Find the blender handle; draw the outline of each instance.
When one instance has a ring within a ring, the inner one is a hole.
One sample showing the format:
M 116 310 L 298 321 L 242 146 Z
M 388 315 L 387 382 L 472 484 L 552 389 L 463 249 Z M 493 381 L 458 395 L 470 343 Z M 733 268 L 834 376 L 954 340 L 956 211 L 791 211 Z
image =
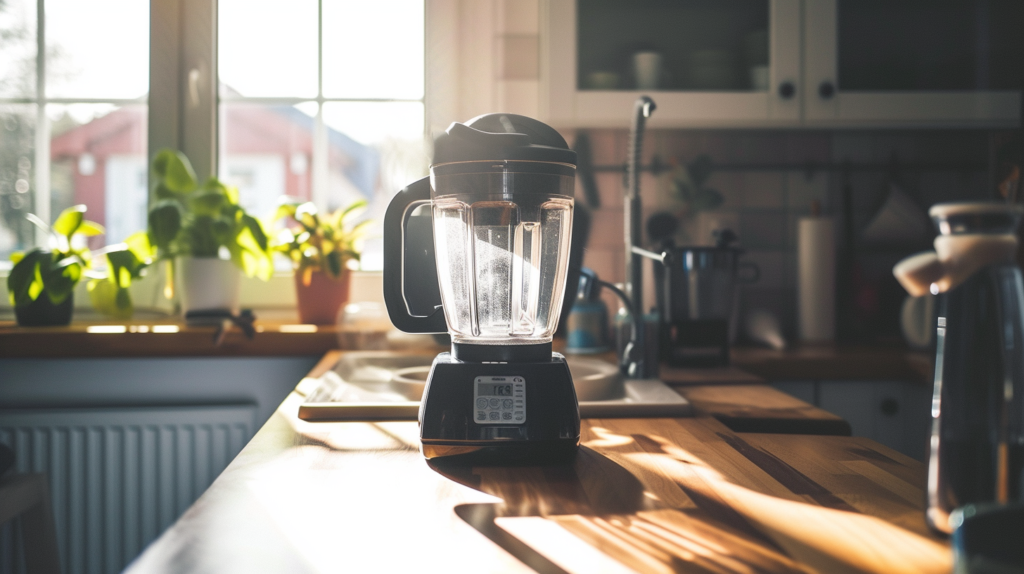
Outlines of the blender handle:
M 383 295 L 390 320 L 399 330 L 410 333 L 443 333 L 448 330 L 439 295 L 432 313 L 425 315 L 415 314 L 411 308 L 404 288 L 406 275 L 406 237 L 408 220 L 417 207 L 430 204 L 430 184 L 429 177 L 424 177 L 402 190 L 391 200 L 386 211 L 384 221 L 384 246 Z M 429 245 L 416 246 L 423 249 L 423 255 L 432 260 L 424 263 L 424 268 L 432 269 L 436 274 L 436 262 L 431 230 Z

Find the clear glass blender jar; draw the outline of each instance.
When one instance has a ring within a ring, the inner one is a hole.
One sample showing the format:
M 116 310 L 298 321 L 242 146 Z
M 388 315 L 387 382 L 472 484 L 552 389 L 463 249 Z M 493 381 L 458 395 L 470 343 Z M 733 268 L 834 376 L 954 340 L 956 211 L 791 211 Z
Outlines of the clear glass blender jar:
M 454 343 L 485 345 L 529 345 L 550 342 L 558 323 L 566 280 L 572 222 L 575 167 L 569 164 L 543 161 L 480 160 L 434 164 L 430 171 L 432 220 L 439 286 L 448 329 Z

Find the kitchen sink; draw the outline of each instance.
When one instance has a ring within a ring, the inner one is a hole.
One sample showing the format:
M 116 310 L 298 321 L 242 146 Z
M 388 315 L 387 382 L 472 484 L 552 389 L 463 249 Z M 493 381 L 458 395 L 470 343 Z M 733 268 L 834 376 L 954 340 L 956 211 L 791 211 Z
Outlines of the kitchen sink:
M 434 355 L 379 351 L 344 353 L 334 368 L 321 377 L 321 383 L 300 407 L 299 417 L 306 420 L 332 421 L 345 420 L 414 420 Z M 632 380 L 624 379 L 614 364 L 597 359 L 571 356 L 566 359 L 575 385 L 580 406 L 581 417 L 618 417 L 685 416 L 690 414 L 690 405 L 684 398 L 657 379 Z

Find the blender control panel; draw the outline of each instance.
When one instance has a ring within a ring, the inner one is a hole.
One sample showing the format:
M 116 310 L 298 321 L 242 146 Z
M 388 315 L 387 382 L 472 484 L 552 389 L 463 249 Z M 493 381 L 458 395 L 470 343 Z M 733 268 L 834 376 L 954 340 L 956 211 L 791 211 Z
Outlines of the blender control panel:
M 474 381 L 474 421 L 478 424 L 502 425 L 517 424 L 522 424 L 526 422 L 525 398 L 525 379 L 520 376 L 477 376 Z

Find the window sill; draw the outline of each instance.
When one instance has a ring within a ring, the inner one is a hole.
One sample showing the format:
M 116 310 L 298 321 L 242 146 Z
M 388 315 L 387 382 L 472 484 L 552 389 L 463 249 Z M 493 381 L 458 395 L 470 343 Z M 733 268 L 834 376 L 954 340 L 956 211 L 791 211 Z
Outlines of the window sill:
M 265 313 L 258 314 L 255 336 L 250 340 L 236 327 L 230 326 L 219 345 L 214 340 L 218 327 L 186 325 L 177 318 L 134 319 L 130 321 L 75 321 L 64 327 L 19 327 L 12 321 L 0 320 L 0 358 L 168 357 L 215 356 L 320 356 L 332 349 L 380 349 L 388 347 L 387 332 L 393 328 L 386 319 L 365 319 L 346 324 L 322 326 L 300 325 L 293 312 Z

